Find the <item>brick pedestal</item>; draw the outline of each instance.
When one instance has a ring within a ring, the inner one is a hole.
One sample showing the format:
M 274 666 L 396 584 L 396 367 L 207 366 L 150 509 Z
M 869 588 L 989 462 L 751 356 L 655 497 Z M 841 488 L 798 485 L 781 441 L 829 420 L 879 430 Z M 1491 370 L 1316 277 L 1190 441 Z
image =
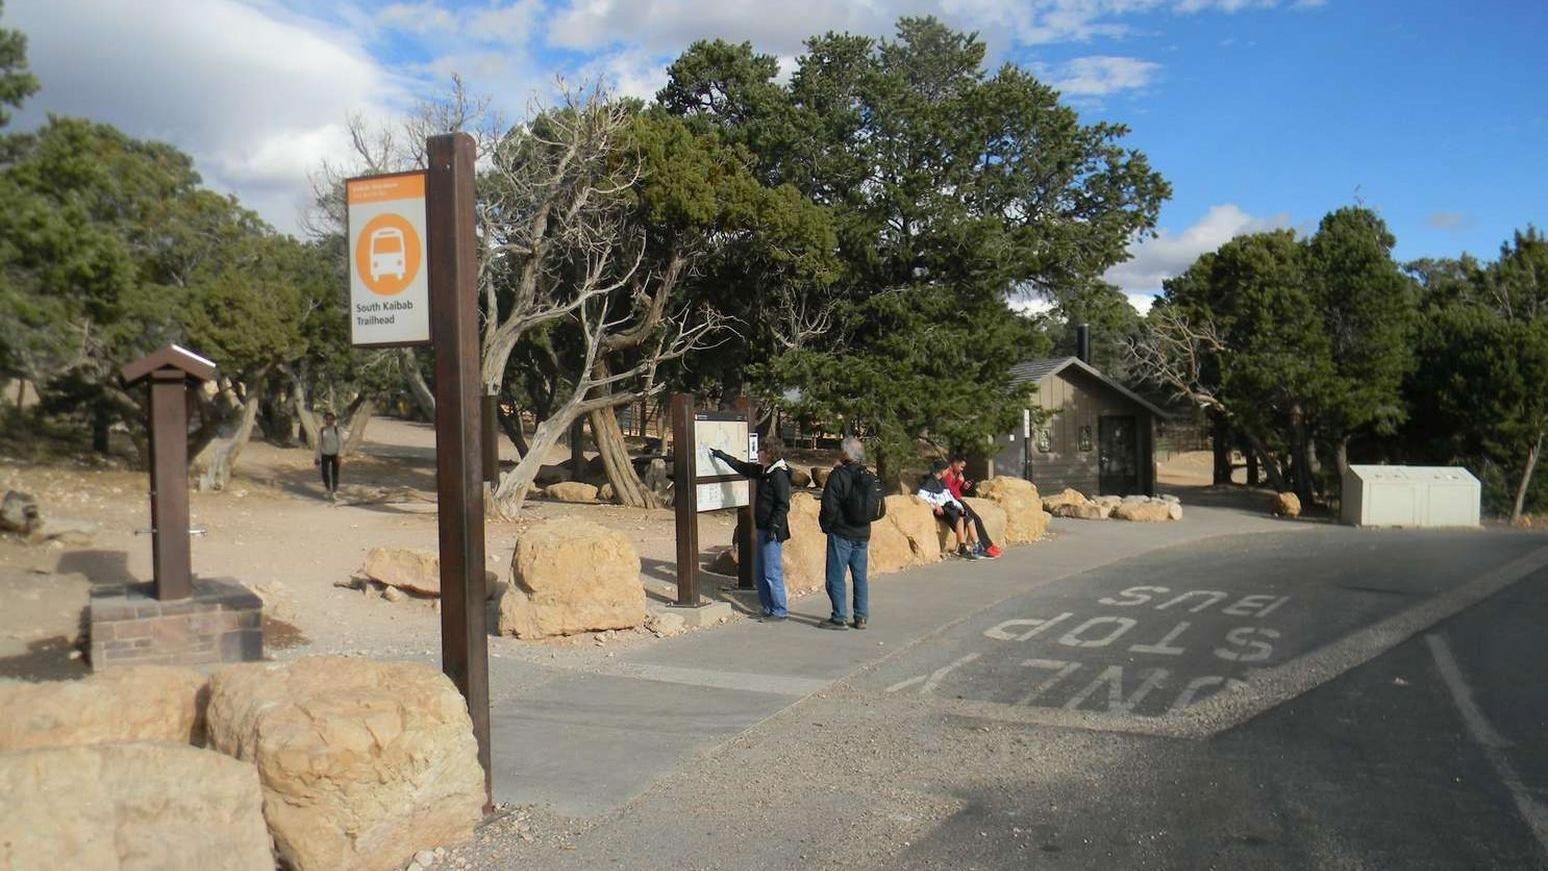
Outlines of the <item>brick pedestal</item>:
M 92 591 L 89 608 L 90 663 L 96 672 L 119 666 L 147 664 L 195 666 L 262 659 L 262 600 L 235 581 L 223 579 L 199 579 L 194 582 L 192 597 L 162 602 L 153 597 L 150 583 L 104 588 Z

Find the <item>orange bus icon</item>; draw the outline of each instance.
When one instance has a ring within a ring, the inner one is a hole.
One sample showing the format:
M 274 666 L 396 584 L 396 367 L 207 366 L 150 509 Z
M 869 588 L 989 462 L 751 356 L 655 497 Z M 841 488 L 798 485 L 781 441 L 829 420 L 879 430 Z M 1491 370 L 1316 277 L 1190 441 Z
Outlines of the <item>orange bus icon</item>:
M 372 282 L 379 282 L 383 276 L 390 275 L 401 281 L 407 272 L 406 257 L 406 246 L 403 232 L 395 227 L 382 227 L 370 234 L 368 245 L 369 253 L 369 271 Z

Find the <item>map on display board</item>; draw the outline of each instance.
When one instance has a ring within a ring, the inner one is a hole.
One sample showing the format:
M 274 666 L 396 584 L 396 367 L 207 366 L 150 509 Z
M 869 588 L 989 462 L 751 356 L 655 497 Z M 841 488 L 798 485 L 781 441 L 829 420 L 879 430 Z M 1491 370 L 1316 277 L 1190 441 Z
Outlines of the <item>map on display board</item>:
M 694 421 L 695 443 L 694 473 L 696 478 L 714 477 L 739 474 L 734 469 L 713 457 L 710 452 L 717 449 L 740 460 L 749 461 L 749 428 L 746 420 L 714 420 L 699 418 Z M 735 481 L 696 484 L 698 511 L 707 511 L 749 505 L 749 488 L 747 480 L 743 478 Z

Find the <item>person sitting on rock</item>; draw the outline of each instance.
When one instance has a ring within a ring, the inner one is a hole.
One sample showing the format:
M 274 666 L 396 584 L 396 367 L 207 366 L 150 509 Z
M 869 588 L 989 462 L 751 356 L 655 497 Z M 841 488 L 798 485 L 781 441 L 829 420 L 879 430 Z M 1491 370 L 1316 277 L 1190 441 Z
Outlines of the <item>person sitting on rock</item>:
M 963 507 L 967 521 L 972 523 L 977 536 L 976 550 L 982 556 L 995 560 L 1001 556 L 1001 549 L 992 542 L 981 516 L 969 505 L 965 502 L 965 494 L 975 483 L 965 476 L 966 459 L 958 455 L 953 457 L 949 466 L 941 481 Z
M 975 530 L 965 522 L 967 514 L 966 507 L 944 484 L 943 478 L 949 467 L 945 461 L 937 460 L 932 463 L 930 472 L 923 477 L 916 495 L 931 506 L 933 513 L 953 531 L 957 543 L 956 556 L 966 559 L 982 559 L 975 546 L 970 548 L 970 544 L 976 545 Z
M 743 462 L 717 449 L 711 449 L 711 455 L 744 476 L 758 481 L 754 516 L 757 545 L 756 588 L 765 622 L 776 622 L 788 619 L 787 601 L 782 564 L 782 544 L 790 538 L 788 514 L 792 490 L 791 472 L 783 458 L 783 446 L 778 440 L 767 439 L 760 444 L 758 464 Z

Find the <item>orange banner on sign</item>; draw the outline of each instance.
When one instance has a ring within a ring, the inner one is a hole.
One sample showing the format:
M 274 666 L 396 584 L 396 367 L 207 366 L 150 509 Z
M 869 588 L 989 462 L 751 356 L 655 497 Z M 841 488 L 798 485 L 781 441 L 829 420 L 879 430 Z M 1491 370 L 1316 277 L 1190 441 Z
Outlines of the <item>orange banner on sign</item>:
M 356 205 L 402 199 L 421 198 L 425 197 L 425 176 L 421 173 L 356 179 L 347 182 L 347 201 L 349 205 Z

